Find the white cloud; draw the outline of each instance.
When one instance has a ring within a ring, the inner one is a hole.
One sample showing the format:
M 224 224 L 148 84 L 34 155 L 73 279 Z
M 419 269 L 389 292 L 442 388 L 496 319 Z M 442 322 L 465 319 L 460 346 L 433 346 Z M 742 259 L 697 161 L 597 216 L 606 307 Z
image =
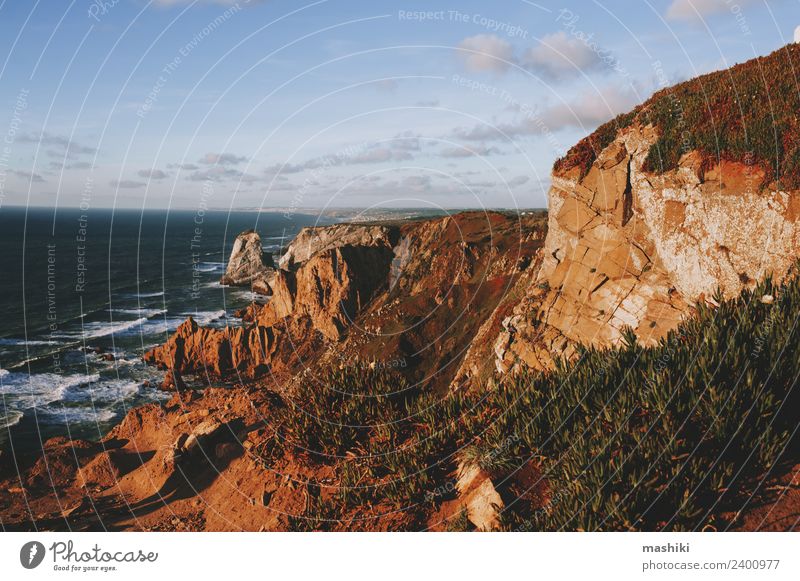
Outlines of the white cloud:
M 796 43 L 800 43 L 800 26 L 798 26 L 795 28 L 794 35 L 794 42 Z
M 44 152 L 50 157 L 56 158 L 59 157 L 75 160 L 79 155 L 90 155 L 96 153 L 96 149 L 92 147 L 82 145 L 75 142 L 64 136 L 50 134 L 46 132 L 42 132 L 41 134 L 31 133 L 21 135 L 15 140 L 19 143 L 34 144 L 49 148 Z
M 10 170 L 12 174 L 24 180 L 29 181 L 33 183 L 41 183 L 45 182 L 44 178 L 39 174 L 34 172 L 18 170 Z
M 382 79 L 373 82 L 372 85 L 379 90 L 385 92 L 392 93 L 396 91 L 398 87 L 398 82 L 394 79 Z
M 494 35 L 481 34 L 463 39 L 458 45 L 459 55 L 468 71 L 475 72 L 504 72 L 510 67 L 514 60 L 513 47 L 509 42 Z
M 396 150 L 390 147 L 377 147 L 379 148 L 369 149 L 347 159 L 350 164 L 369 163 L 379 163 L 391 161 L 405 161 L 413 159 L 413 156 L 404 149 Z
M 230 181 L 238 181 L 244 183 L 253 183 L 263 179 L 253 175 L 245 173 L 239 170 L 219 165 L 215 165 L 207 169 L 195 171 L 186 178 L 190 181 L 201 182 L 211 181 L 215 182 Z
M 672 20 L 697 21 L 714 14 L 721 13 L 732 9 L 734 5 L 730 0 L 673 0 L 669 6 L 666 14 L 667 18 Z M 751 0 L 737 0 L 736 6 L 740 7 L 753 1 Z
M 501 153 L 499 149 L 493 146 L 488 146 L 484 144 L 478 144 L 480 145 L 454 147 L 445 149 L 441 152 L 440 156 L 444 158 L 465 158 L 475 156 L 483 157 Z
M 154 180 L 159 180 L 167 178 L 170 174 L 162 170 L 154 169 L 144 169 L 138 171 L 137 175 L 142 178 Z
M 470 127 L 457 129 L 452 133 L 455 138 L 470 141 L 500 141 L 534 135 L 545 135 L 567 128 L 591 129 L 612 118 L 633 108 L 639 102 L 635 92 L 611 85 L 593 93 L 587 93 L 568 103 L 549 106 L 533 114 L 521 116 L 513 121 L 492 124 L 484 123 Z
M 109 183 L 112 187 L 122 189 L 135 189 L 145 187 L 146 183 L 138 181 L 128 180 L 113 180 Z
M 541 116 L 547 126 L 553 131 L 566 127 L 574 127 L 585 128 L 599 125 L 622 113 L 629 111 L 637 104 L 639 100 L 633 91 L 619 88 L 613 85 L 603 88 L 598 92 L 585 94 L 571 102 L 567 104 L 561 104 L 547 108 Z
M 587 71 L 604 67 L 604 62 L 599 54 L 584 42 L 576 38 L 570 37 L 564 31 L 560 31 L 543 37 L 539 45 L 527 50 L 522 57 L 522 65 L 531 70 L 555 79 L 578 74 L 582 71 Z
M 513 187 L 520 186 L 526 184 L 530 180 L 529 176 L 520 175 L 513 178 L 507 181 L 508 186 Z
M 243 156 L 239 156 L 229 153 L 207 153 L 197 162 L 206 165 L 237 165 L 247 161 L 247 158 Z
M 177 169 L 189 171 L 195 171 L 199 169 L 199 166 L 191 163 L 177 163 L 173 164 L 169 164 L 166 166 L 170 169 Z

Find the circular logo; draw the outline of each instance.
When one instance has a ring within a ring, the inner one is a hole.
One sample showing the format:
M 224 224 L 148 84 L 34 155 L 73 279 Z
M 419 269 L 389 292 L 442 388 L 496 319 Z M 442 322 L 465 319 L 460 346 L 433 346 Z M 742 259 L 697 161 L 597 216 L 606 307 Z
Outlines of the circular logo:
M 45 548 L 43 544 L 37 541 L 32 541 L 24 544 L 20 551 L 20 561 L 23 567 L 27 569 L 33 569 L 40 565 L 45 556 Z

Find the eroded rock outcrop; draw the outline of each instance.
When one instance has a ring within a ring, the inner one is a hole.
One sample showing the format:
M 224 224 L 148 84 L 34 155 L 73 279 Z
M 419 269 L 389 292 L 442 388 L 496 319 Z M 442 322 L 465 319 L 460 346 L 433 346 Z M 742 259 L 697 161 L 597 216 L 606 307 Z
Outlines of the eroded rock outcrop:
M 303 228 L 291 243 L 279 260 L 279 268 L 289 270 L 295 266 L 308 261 L 311 257 L 332 249 L 348 246 L 354 247 L 385 248 L 391 249 L 397 241 L 397 229 L 381 225 L 345 224 L 338 224 L 333 226 L 323 227 L 311 227 Z
M 677 170 L 658 175 L 644 171 L 645 160 L 657 136 L 654 127 L 635 124 L 622 131 L 600 153 L 585 176 L 576 168 L 554 176 L 549 198 L 549 227 L 540 271 L 522 301 L 503 322 L 503 329 L 495 341 L 498 370 L 505 371 L 522 365 L 538 368 L 550 367 L 553 357 L 570 354 L 575 343 L 599 346 L 619 345 L 625 328 L 632 328 L 641 342 L 649 344 L 674 329 L 697 301 L 711 300 L 718 287 L 725 297 L 732 297 L 769 275 L 782 278 L 800 254 L 800 194 L 761 186 L 765 175 L 757 167 L 725 161 L 706 167 L 694 151 L 683 156 Z
M 234 373 L 250 378 L 261 376 L 274 366 L 278 353 L 284 365 L 314 342 L 317 333 L 327 340 L 338 340 L 359 312 L 388 281 L 390 265 L 393 257 L 391 242 L 394 238 L 392 228 L 376 226 L 344 225 L 320 229 L 305 229 L 299 244 L 290 246 L 287 254 L 291 257 L 280 262 L 287 268 L 276 271 L 259 266 L 260 239 L 255 232 L 242 233 L 237 239 L 229 268 L 237 274 L 236 281 L 242 282 L 250 279 L 254 289 L 265 272 L 273 272 L 269 282 L 270 302 L 262 306 L 253 305 L 246 311 L 246 323 L 242 327 L 203 328 L 190 318 L 180 326 L 166 343 L 147 352 L 143 360 L 169 370 L 170 374 L 190 373 L 221 377 Z
M 273 285 L 274 289 L 273 298 L 256 318 L 260 325 L 269 325 L 285 317 L 309 317 L 314 327 L 328 339 L 338 340 L 360 311 L 372 298 L 376 292 L 387 284 L 392 255 L 391 247 L 384 245 L 347 245 L 320 250 L 310 258 L 302 263 L 296 271 L 279 271 Z
M 213 377 L 222 377 L 234 372 L 250 377 L 258 376 L 267 371 L 272 363 L 272 358 L 277 349 L 282 332 L 277 328 L 252 325 L 219 329 L 201 327 L 190 316 L 175 332 L 165 344 L 154 348 L 147 352 L 143 358 L 145 362 L 158 365 L 171 373 L 174 369 L 181 373 L 203 374 Z
M 254 292 L 267 295 L 271 293 L 269 282 L 274 274 L 274 267 L 272 256 L 263 252 L 260 235 L 252 229 L 238 235 L 234 243 L 226 268 L 226 272 L 221 278 L 220 283 L 224 285 L 237 286 L 251 286 Z

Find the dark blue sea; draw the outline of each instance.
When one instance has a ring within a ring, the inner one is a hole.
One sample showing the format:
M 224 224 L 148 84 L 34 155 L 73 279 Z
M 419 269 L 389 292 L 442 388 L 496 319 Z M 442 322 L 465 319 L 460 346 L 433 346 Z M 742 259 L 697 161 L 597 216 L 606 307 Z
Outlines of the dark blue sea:
M 305 226 L 331 223 L 310 215 L 257 212 L 92 210 L 1 207 L 0 216 L 0 446 L 25 449 L 55 435 L 93 439 L 99 438 L 133 406 L 167 397 L 158 387 L 162 374 L 140 362 L 143 352 L 165 340 L 189 314 L 203 325 L 239 325 L 232 313 L 256 298 L 247 288 L 224 288 L 218 282 L 237 233 L 252 228 L 260 233 L 265 251 L 275 255 Z

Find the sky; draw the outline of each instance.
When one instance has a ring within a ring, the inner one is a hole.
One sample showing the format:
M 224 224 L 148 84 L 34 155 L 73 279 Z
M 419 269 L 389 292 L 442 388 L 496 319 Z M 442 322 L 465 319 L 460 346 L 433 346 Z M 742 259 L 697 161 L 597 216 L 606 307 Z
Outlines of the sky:
M 552 162 L 599 124 L 631 109 L 662 87 L 774 51 L 798 37 L 800 0 L 503 1 L 261 0 L 0 0 L 0 208 L 5 205 L 146 209 L 384 207 L 464 208 L 468 207 L 545 208 Z

